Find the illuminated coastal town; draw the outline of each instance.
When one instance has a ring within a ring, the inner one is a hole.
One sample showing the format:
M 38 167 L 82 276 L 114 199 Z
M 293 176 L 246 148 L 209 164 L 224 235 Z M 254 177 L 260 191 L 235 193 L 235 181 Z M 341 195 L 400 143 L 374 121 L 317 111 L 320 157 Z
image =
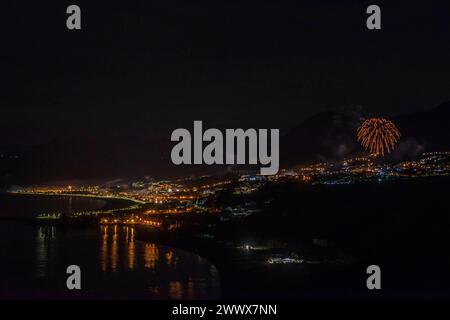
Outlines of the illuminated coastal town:
M 213 216 L 222 221 L 237 219 L 255 214 L 264 210 L 254 202 L 237 203 L 234 207 L 218 202 L 218 195 L 228 190 L 236 197 L 256 194 L 267 184 L 280 184 L 287 181 L 308 185 L 332 185 L 366 183 L 389 183 L 389 181 L 437 177 L 450 175 L 450 152 L 433 152 L 422 154 L 417 160 L 388 164 L 378 161 L 374 156 L 360 156 L 333 163 L 317 163 L 280 171 L 276 176 L 264 176 L 249 172 L 245 174 L 231 174 L 225 177 L 212 175 L 185 179 L 153 181 L 152 179 L 132 180 L 122 180 L 102 185 L 37 186 L 23 188 L 15 186 L 10 193 L 56 196 L 74 196 L 124 200 L 129 201 L 130 205 L 120 209 L 98 210 L 71 213 L 67 218 L 74 220 L 85 217 L 96 217 L 100 224 L 138 225 L 151 227 L 172 229 L 180 227 L 182 219 L 188 215 Z M 64 217 L 62 212 L 44 212 L 37 216 L 36 220 L 56 222 Z M 166 225 L 164 221 L 172 217 L 180 218 L 179 223 Z M 271 199 L 264 199 L 263 204 L 268 204 Z
M 355 138 L 363 149 L 339 160 L 301 162 L 297 165 L 286 166 L 273 175 L 264 175 L 252 166 L 236 166 L 208 174 L 192 174 L 170 179 L 159 179 L 149 175 L 119 178 L 104 178 L 89 183 L 81 179 L 48 183 L 9 186 L 4 193 L 13 198 L 65 201 L 66 206 L 15 218 L 35 227 L 38 231 L 37 261 L 46 261 L 52 250 L 46 244 L 55 239 L 55 233 L 77 232 L 81 230 L 100 235 L 100 258 L 102 275 L 119 273 L 120 267 L 135 271 L 137 264 L 135 242 L 147 243 L 141 250 L 145 269 L 155 269 L 157 260 L 165 261 L 168 267 L 177 270 L 175 253 L 162 247 L 156 251 L 156 245 L 189 252 L 207 261 L 219 271 L 223 296 L 255 297 L 263 286 L 278 286 L 288 297 L 297 295 L 297 289 L 292 290 L 289 285 L 296 274 L 312 274 L 333 276 L 344 274 L 354 281 L 350 275 L 373 259 L 381 260 L 387 257 L 395 263 L 398 251 L 410 246 L 410 241 L 417 241 L 404 231 L 406 226 L 411 234 L 423 233 L 422 224 L 430 202 L 434 204 L 439 219 L 446 220 L 443 198 L 440 194 L 450 175 L 450 151 L 427 152 L 407 157 L 398 157 L 397 149 L 401 133 L 392 121 L 382 118 L 370 118 L 362 121 Z M 169 297 L 183 296 L 191 282 L 189 275 L 183 284 L 179 281 L 169 282 Z M 329 282 L 311 278 L 297 278 L 297 286 L 309 280 L 311 285 L 325 285 Z M 97 204 L 80 208 L 73 204 L 81 199 Z M 428 241 L 435 243 L 434 237 L 443 234 L 430 232 Z M 339 286 L 340 275 L 332 280 Z M 211 278 L 215 281 L 218 272 L 214 271 Z M 150 293 L 158 297 L 159 293 L 156 289 Z M 426 194 L 422 191 L 425 184 L 428 188 Z M 157 253 L 167 251 L 163 258 Z M 364 228 L 355 228 L 360 223 Z

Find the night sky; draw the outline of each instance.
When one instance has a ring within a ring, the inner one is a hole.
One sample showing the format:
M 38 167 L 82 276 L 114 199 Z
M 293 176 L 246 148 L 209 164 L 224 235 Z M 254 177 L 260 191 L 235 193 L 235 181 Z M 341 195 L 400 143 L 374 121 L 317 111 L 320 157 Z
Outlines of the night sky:
M 191 128 L 194 120 L 203 120 L 206 126 L 224 128 L 249 127 L 289 129 L 308 117 L 324 110 L 361 107 L 367 115 L 392 115 L 431 108 L 450 99 L 450 6 L 441 1 L 431 5 L 429 1 L 402 1 L 395 5 L 378 2 L 382 11 L 382 30 L 371 31 L 366 28 L 366 7 L 376 2 L 356 1 L 295 1 L 282 3 L 278 1 L 167 1 L 82 1 L 31 2 L 5 1 L 1 5 L 0 116 L 1 145 L 42 143 L 54 139 L 70 139 L 80 137 L 113 138 L 120 136 L 160 137 L 169 140 L 170 132 L 179 127 Z M 66 30 L 66 7 L 70 4 L 80 5 L 82 12 L 82 31 Z

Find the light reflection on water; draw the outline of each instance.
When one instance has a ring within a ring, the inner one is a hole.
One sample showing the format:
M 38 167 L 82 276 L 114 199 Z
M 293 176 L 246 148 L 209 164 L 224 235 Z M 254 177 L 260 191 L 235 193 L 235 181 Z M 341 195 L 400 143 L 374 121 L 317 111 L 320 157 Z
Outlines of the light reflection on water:
M 136 232 L 133 227 L 104 225 L 95 230 L 64 228 L 57 226 L 31 226 L 20 223 L 6 222 L 0 224 L 0 273 L 5 276 L 0 278 L 0 297 L 7 297 L 12 286 L 16 297 L 28 296 L 35 297 L 44 296 L 70 298 L 70 293 L 65 287 L 66 269 L 69 264 L 78 264 L 82 270 L 83 293 L 80 297 L 95 298 L 110 298 L 189 299 L 210 299 L 219 298 L 219 278 L 216 268 L 207 261 L 196 255 L 180 250 L 151 243 L 147 243 L 136 240 Z M 23 247 L 25 250 L 13 250 L 12 247 Z
M 36 273 L 37 277 L 42 278 L 46 277 L 48 269 L 48 262 L 55 254 L 56 249 L 53 240 L 55 239 L 56 227 L 52 226 L 43 228 L 43 227 L 38 228 L 37 232 L 36 243 Z
M 123 240 L 125 260 L 127 261 L 126 267 L 131 270 L 139 267 L 136 255 L 135 228 L 127 226 L 114 226 L 104 225 L 100 227 L 101 229 L 101 235 L 102 241 L 100 262 L 103 272 L 108 272 L 109 268 L 113 272 L 118 272 L 118 243 Z M 156 270 L 159 263 L 165 263 L 170 268 L 175 268 L 179 259 L 171 248 L 166 248 L 166 252 L 161 253 L 158 246 L 153 243 L 143 243 L 143 249 L 142 262 L 145 269 Z M 191 276 L 184 285 L 181 281 L 168 281 L 168 295 L 170 299 L 195 299 L 195 286 Z M 149 291 L 154 294 L 160 294 L 161 291 L 159 286 L 150 286 Z M 108 265 L 109 250 L 111 250 L 111 261 Z M 120 235 L 124 235 L 124 239 L 118 239 Z M 213 273 L 214 277 L 218 275 Z
M 121 244 L 124 256 L 123 259 L 126 260 L 126 268 L 132 270 L 139 267 L 135 251 L 143 248 L 142 261 L 143 267 L 149 269 L 156 269 L 157 263 L 160 259 L 158 245 L 151 243 L 141 243 L 143 247 L 136 248 L 135 229 L 129 226 L 118 226 L 100 225 L 101 235 L 100 265 L 103 272 L 108 272 L 110 269 L 113 273 L 118 271 L 118 265 L 120 257 L 119 250 L 119 246 Z M 164 259 L 169 267 L 174 266 L 174 253 L 172 249 L 166 249 L 170 251 L 164 253 Z

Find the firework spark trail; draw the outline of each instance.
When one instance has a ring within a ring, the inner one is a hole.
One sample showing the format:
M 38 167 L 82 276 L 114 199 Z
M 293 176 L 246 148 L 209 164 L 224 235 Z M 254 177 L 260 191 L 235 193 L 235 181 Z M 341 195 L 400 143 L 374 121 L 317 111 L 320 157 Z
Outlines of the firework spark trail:
M 374 155 L 380 155 L 384 156 L 386 152 L 388 153 L 392 152 L 396 144 L 399 140 L 401 136 L 400 132 L 394 124 L 390 121 L 386 119 L 380 118 L 370 118 L 372 119 L 365 120 L 362 125 L 358 128 L 357 135 L 358 140 L 364 148 Z

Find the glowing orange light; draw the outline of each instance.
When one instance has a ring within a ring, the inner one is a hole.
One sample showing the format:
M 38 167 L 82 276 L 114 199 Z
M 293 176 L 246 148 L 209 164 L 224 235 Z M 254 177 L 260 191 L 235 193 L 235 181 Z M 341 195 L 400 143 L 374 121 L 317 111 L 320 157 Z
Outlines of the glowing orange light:
M 384 156 L 385 152 L 389 153 L 392 152 L 395 146 L 399 140 L 401 136 L 400 132 L 394 124 L 390 121 L 386 119 L 380 118 L 370 118 L 372 119 L 365 120 L 362 125 L 358 128 L 357 135 L 358 140 L 364 148 L 374 155 L 380 155 Z

